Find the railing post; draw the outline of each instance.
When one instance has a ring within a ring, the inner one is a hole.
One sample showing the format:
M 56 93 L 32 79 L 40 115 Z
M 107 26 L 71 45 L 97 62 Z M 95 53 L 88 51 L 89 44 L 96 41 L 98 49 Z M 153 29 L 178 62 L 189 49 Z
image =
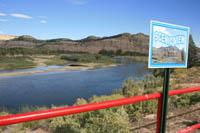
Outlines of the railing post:
M 160 129 L 161 115 L 162 101 L 162 95 L 159 99 L 158 97 L 158 103 L 157 112 L 157 116 L 156 129 L 156 133 L 160 133 Z
M 163 86 L 162 99 L 162 108 L 161 113 L 160 128 L 160 133 L 165 133 L 166 127 L 167 112 L 168 104 L 168 97 L 169 89 L 170 73 L 169 68 L 165 68 L 164 82 Z

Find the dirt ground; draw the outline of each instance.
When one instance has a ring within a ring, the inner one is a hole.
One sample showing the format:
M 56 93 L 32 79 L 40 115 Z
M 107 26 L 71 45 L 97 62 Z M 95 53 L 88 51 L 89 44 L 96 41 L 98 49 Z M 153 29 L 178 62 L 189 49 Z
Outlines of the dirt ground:
M 169 133 L 176 133 L 176 132 L 184 129 L 200 122 L 200 102 L 196 104 L 184 109 L 178 109 L 171 111 L 168 112 L 167 123 L 166 128 L 166 132 Z M 132 123 L 131 130 L 132 132 L 141 133 L 155 133 L 156 131 L 156 114 L 151 114 L 142 119 L 137 122 Z M 200 133 L 200 129 L 198 129 L 193 131 L 191 132 L 193 133 Z
M 44 62 L 49 60 L 50 59 L 54 57 L 54 55 L 47 55 L 49 56 L 43 55 L 41 56 L 35 55 L 31 57 L 35 60 L 33 62 L 37 64 L 37 66 L 46 66 L 46 64 Z
M 168 105 L 168 116 L 166 128 L 166 132 L 169 133 L 175 133 L 178 131 L 182 130 L 195 124 L 200 123 L 200 98 L 198 103 L 187 108 L 177 109 L 173 108 Z M 184 69 L 176 69 L 174 74 L 171 75 L 170 81 L 171 87 L 170 85 L 170 90 L 185 88 L 189 88 L 193 87 L 200 86 L 200 80 L 199 75 L 200 77 L 200 71 L 199 67 L 192 67 L 194 68 Z M 131 131 L 137 133 L 155 133 L 156 131 L 156 124 L 157 114 L 150 114 L 152 115 L 148 115 L 142 119 L 137 122 L 132 123 L 131 128 L 132 126 Z M 200 129 L 198 129 L 191 132 L 192 133 L 200 133 Z

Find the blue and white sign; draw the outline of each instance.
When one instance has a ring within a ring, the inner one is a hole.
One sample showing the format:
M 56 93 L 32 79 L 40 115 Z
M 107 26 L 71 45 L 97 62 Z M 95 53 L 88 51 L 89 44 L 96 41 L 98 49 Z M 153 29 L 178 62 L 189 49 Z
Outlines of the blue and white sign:
M 166 23 L 155 21 L 151 21 L 150 26 L 150 31 L 149 60 L 149 68 L 186 68 L 187 66 L 188 53 L 189 35 L 189 27 L 185 27 Z

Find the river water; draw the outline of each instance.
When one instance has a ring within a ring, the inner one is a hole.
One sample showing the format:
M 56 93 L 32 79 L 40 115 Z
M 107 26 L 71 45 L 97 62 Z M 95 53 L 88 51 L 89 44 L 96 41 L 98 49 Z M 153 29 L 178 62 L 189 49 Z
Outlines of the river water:
M 132 62 L 126 63 L 126 60 L 118 60 L 118 62 L 122 62 L 124 64 L 114 67 L 107 67 L 90 70 L 81 70 L 61 72 L 51 72 L 43 73 L 28 75 L 24 75 L 8 77 L 0 77 L 0 107 L 13 108 L 18 108 L 24 105 L 48 106 L 52 105 L 71 105 L 75 102 L 77 98 L 83 98 L 87 99 L 95 95 L 99 96 L 102 95 L 107 95 L 111 94 L 113 89 L 121 88 L 123 81 L 129 77 L 138 78 L 144 78 L 144 76 L 150 73 L 146 67 L 146 63 Z

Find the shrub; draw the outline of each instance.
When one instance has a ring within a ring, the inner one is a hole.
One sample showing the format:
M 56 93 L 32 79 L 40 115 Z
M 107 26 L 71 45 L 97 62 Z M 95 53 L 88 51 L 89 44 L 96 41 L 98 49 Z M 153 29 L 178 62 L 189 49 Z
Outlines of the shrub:
M 112 50 L 105 50 L 103 49 L 99 51 L 99 54 L 107 56 L 111 56 L 115 55 L 115 52 Z
M 63 133 L 69 132 L 72 133 L 79 133 L 80 129 L 81 131 L 80 127 L 80 123 L 71 115 L 69 116 L 64 116 L 52 118 L 51 122 L 50 122 L 49 126 L 52 130 L 53 132 L 58 133 L 56 132 Z
M 123 106 L 119 107 L 105 109 L 89 112 L 82 113 L 74 115 L 52 118 L 50 123 L 49 126 L 54 132 L 58 132 L 62 133 L 66 132 L 75 133 L 92 133 L 94 132 L 99 133 L 122 132 L 127 133 L 129 132 L 129 128 L 128 124 L 129 120 L 128 115 L 125 110 Z M 116 94 L 117 95 L 106 96 L 96 97 L 98 96 L 94 96 L 88 101 L 93 102 L 97 102 L 122 98 L 123 96 Z M 82 99 L 78 99 L 75 105 L 79 105 L 87 103 L 86 100 Z
M 104 63 L 108 64 L 116 62 L 111 58 L 107 56 L 105 56 L 94 54 L 82 54 L 80 55 L 69 55 L 71 56 L 65 55 L 61 56 L 61 59 L 63 59 L 76 62 L 92 63 Z
M 87 132 L 90 133 L 96 132 L 99 133 L 108 133 L 117 132 L 128 133 L 129 131 L 128 122 L 129 120 L 128 115 L 123 107 L 119 108 L 117 108 L 116 111 L 114 111 L 111 109 L 98 110 L 98 111 L 91 112 L 90 116 L 86 121 L 85 127 Z
M 122 94 L 127 97 L 133 96 L 137 96 L 137 95 L 141 94 L 141 90 L 139 90 L 139 86 L 142 90 L 143 86 L 143 84 L 142 80 L 137 79 L 133 80 L 133 79 L 129 77 L 129 78 L 124 81 L 122 87 Z
M 195 104 L 200 101 L 200 92 L 196 92 L 194 93 L 188 93 L 182 94 L 178 96 L 176 96 L 172 98 L 172 104 L 177 108 L 184 108 L 189 106 Z
M 134 79 L 130 78 L 130 77 L 123 82 L 122 89 L 122 94 L 127 97 L 140 95 L 146 93 L 151 93 L 156 91 L 156 87 L 158 87 L 162 86 L 163 81 L 162 81 L 161 77 L 156 77 L 152 75 L 149 75 L 147 76 L 143 79 L 136 79 L 138 78 Z
M 197 104 L 195 103 L 200 102 L 200 91 L 196 92 L 192 97 L 191 95 L 191 104 Z
M 156 77 L 152 75 L 149 75 L 145 77 L 143 81 L 144 83 L 144 89 L 157 88 L 155 87 L 162 86 L 162 82 L 161 77 Z
M 116 51 L 115 54 L 117 56 L 123 55 L 122 54 L 122 50 L 120 49 Z
M 175 107 L 179 108 L 188 107 L 190 104 L 190 95 L 192 94 L 188 93 L 185 93 L 187 94 L 183 94 L 181 95 L 174 101 L 173 102 L 175 106 Z
M 127 97 L 136 96 L 146 93 L 150 93 L 155 91 L 155 87 L 157 86 L 160 79 L 158 79 L 155 77 L 151 75 L 148 76 L 143 79 L 145 80 L 140 79 L 136 79 L 128 78 L 128 79 L 124 81 L 122 88 L 122 94 Z M 151 100 L 149 101 L 139 102 L 131 104 L 125 106 L 126 108 L 126 110 L 129 116 L 129 119 L 133 121 L 139 119 L 146 114 L 152 113 L 156 112 L 157 108 L 157 100 Z

